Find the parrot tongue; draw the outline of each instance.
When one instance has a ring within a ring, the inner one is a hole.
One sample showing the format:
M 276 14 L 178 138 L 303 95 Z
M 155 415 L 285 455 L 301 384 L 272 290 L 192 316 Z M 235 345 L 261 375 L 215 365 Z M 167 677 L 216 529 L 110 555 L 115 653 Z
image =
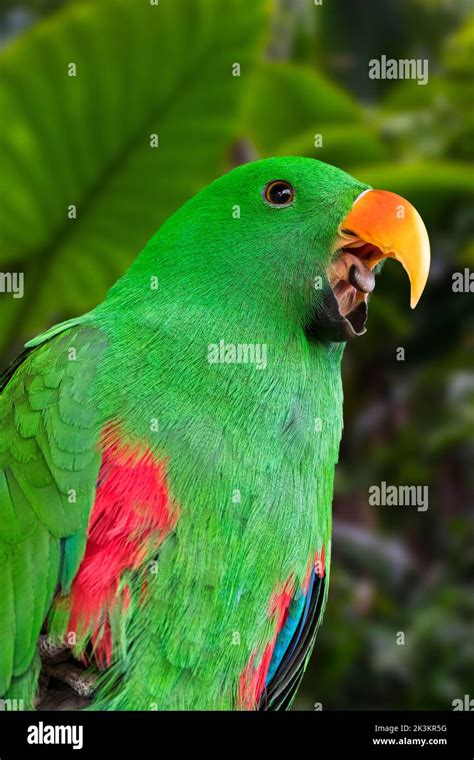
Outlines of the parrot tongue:
M 335 250 L 335 256 L 327 273 L 330 289 L 325 295 L 324 302 L 315 321 L 318 338 L 335 341 L 344 341 L 364 334 L 368 311 L 368 296 L 375 288 L 375 277 L 372 270 L 375 262 L 383 258 L 378 248 L 359 239 L 345 240 L 339 240 Z
M 346 318 L 364 299 L 366 295 L 372 292 L 375 286 L 375 278 L 373 272 L 364 262 L 364 261 L 351 253 L 343 251 L 342 255 L 337 259 L 331 268 L 329 274 L 329 281 L 338 304 L 340 314 Z
M 336 306 L 340 323 L 341 337 L 346 339 L 362 335 L 365 331 L 365 327 L 368 311 L 367 297 L 375 288 L 375 277 L 372 270 L 373 265 L 372 261 L 379 258 L 380 251 L 375 247 L 360 241 L 355 241 L 346 245 L 337 251 L 337 255 L 330 267 L 328 273 L 328 278 L 332 291 L 332 297 L 336 302 L 333 306 L 333 313 Z

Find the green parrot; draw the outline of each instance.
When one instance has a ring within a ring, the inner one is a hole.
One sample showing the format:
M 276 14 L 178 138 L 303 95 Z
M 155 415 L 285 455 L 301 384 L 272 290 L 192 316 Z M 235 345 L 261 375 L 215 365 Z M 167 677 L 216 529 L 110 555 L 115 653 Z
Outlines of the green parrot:
M 427 232 L 416 210 L 397 194 L 372 189 L 337 168 L 312 159 L 285 156 L 241 165 L 207 186 L 164 223 L 100 305 L 87 314 L 58 325 L 32 340 L 0 380 L 0 695 L 30 709 L 36 704 L 41 661 L 40 639 L 66 647 L 76 659 L 99 672 L 91 697 L 91 710 L 222 710 L 287 709 L 292 703 L 312 650 L 328 594 L 333 478 L 343 424 L 341 362 L 346 341 L 365 332 L 368 296 L 374 286 L 374 267 L 387 256 L 399 260 L 410 277 L 412 307 L 419 300 L 428 276 L 430 254 Z

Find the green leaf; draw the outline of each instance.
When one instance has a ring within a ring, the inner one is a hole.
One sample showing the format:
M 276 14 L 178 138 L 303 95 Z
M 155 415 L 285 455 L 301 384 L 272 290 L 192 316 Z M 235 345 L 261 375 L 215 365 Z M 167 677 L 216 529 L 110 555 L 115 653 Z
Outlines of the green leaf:
M 262 155 L 282 155 L 280 146 L 305 135 L 313 143 L 315 134 L 324 132 L 323 125 L 345 123 L 360 116 L 360 110 L 351 97 L 320 74 L 309 68 L 295 64 L 271 62 L 259 67 L 253 79 L 245 109 L 244 123 L 250 137 Z
M 275 151 L 275 155 L 301 155 L 324 161 L 344 168 L 354 163 L 354 157 L 357 156 L 357 160 L 364 163 L 373 163 L 388 160 L 389 152 L 374 130 L 362 124 L 329 124 L 321 129 L 322 144 L 315 146 L 314 134 L 311 128 L 287 142 L 280 144 Z
M 241 0 L 226 0 L 224 14 L 221 0 L 162 0 L 155 6 L 144 0 L 86 0 L 72 4 L 21 36 L 4 51 L 0 60 L 0 173 L 5 193 L 0 206 L 0 266 L 3 271 L 25 272 L 25 297 L 14 301 L 9 294 L 0 294 L 0 323 L 8 316 L 7 340 L 24 337 L 54 321 L 88 309 L 98 302 L 159 226 L 179 205 L 227 167 L 227 157 L 235 132 L 242 95 L 248 83 L 265 19 L 265 0 L 253 0 L 242 13 Z M 242 76 L 232 76 L 232 64 L 239 62 Z M 76 206 L 77 219 L 67 217 L 70 206 Z M 160 147 L 151 147 L 150 140 L 157 133 Z
M 472 81 L 472 62 L 474 54 L 474 15 L 471 13 L 457 31 L 453 34 L 449 36 L 445 44 L 444 59 L 445 64 L 451 72 L 467 76 L 467 81 Z

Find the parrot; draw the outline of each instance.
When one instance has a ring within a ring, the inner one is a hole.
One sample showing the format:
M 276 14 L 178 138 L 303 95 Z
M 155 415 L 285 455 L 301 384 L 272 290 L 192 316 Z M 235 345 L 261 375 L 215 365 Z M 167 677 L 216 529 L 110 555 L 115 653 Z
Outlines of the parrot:
M 388 257 L 397 260 L 408 273 L 412 309 L 416 306 L 428 279 L 431 249 L 425 224 L 412 204 L 393 192 L 375 189 L 335 167 L 312 158 L 290 156 L 261 159 L 232 168 L 189 199 L 163 223 L 102 301 L 89 312 L 56 325 L 29 341 L 0 378 L 0 696 L 32 711 L 37 706 L 44 651 L 49 646 L 66 647 L 78 665 L 81 678 L 94 673 L 87 710 L 251 711 L 290 710 L 311 655 L 327 601 L 331 553 L 331 521 L 334 478 L 343 426 L 341 363 L 346 342 L 365 333 L 369 299 L 382 264 Z

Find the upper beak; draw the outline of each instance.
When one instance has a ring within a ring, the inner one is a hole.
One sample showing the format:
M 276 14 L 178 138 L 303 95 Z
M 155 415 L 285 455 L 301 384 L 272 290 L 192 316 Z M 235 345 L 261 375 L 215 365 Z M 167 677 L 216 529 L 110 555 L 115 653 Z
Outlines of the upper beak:
M 428 278 L 430 263 L 430 245 L 426 228 L 418 212 L 410 203 L 400 196 L 391 192 L 371 189 L 363 192 L 355 201 L 351 210 L 340 225 L 339 236 L 348 239 L 346 247 L 351 247 L 350 237 L 354 237 L 375 247 L 379 251 L 372 251 L 367 263 L 371 270 L 382 258 L 389 257 L 398 260 L 403 266 L 409 277 L 411 289 L 410 303 L 412 308 L 416 306 L 423 292 Z
M 378 262 L 387 257 L 397 259 L 407 272 L 411 287 L 411 308 L 416 307 L 427 281 L 430 263 L 430 246 L 427 232 L 421 217 L 413 206 L 400 196 L 390 192 L 368 189 L 359 195 L 354 202 L 351 209 L 339 226 L 338 232 L 333 248 L 333 255 L 327 274 L 330 287 L 306 327 L 307 335 L 323 340 L 344 341 L 363 334 L 365 330 L 368 297 L 375 285 L 375 278 L 372 271 Z

